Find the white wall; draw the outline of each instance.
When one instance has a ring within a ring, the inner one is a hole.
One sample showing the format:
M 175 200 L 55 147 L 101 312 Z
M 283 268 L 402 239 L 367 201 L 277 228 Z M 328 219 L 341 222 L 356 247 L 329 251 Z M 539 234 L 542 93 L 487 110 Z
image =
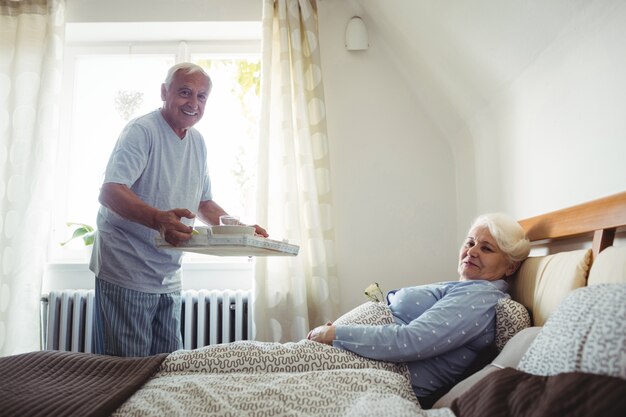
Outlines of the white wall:
M 414 180 L 414 188 L 429 198 L 433 189 L 450 187 L 450 175 L 454 175 L 455 195 L 440 199 L 442 213 L 433 214 L 419 205 L 417 197 L 387 189 L 382 197 L 436 222 L 425 226 L 418 218 L 410 226 L 430 240 L 393 233 L 407 248 L 397 259 L 386 254 L 384 249 L 395 244 L 393 238 L 378 247 L 370 236 L 385 236 L 382 227 L 374 226 L 375 234 L 359 234 L 354 224 L 365 220 L 340 206 L 338 210 L 338 249 L 345 306 L 354 302 L 361 281 L 371 281 L 369 270 L 385 278 L 385 266 L 393 283 L 404 283 L 412 270 L 401 258 L 417 253 L 425 241 L 439 242 L 438 230 L 444 234 L 442 249 L 425 262 L 420 257 L 417 269 L 434 268 L 430 280 L 443 279 L 453 251 L 448 248 L 456 240 L 445 235 L 443 224 L 451 218 L 448 209 L 456 208 L 456 221 L 449 220 L 459 242 L 472 218 L 481 212 L 504 211 L 520 219 L 626 190 L 626 76 L 626 3 L 622 0 L 566 1 L 469 0 L 462 2 L 418 2 L 411 0 L 352 0 L 348 1 L 320 0 L 320 14 L 323 60 L 335 64 L 324 67 L 329 115 L 329 129 L 333 147 L 338 203 L 368 205 L 366 184 L 377 179 L 359 155 L 349 156 L 354 144 L 365 140 L 375 152 L 367 155 L 380 157 Z M 359 56 L 340 50 L 343 27 L 351 15 L 360 15 L 368 26 L 372 48 Z M 430 185 L 419 183 L 432 167 L 421 161 L 424 171 L 401 163 L 407 157 L 443 158 L 443 176 L 432 175 Z M 395 142 L 395 154 L 380 144 L 381 139 Z M 403 135 L 414 137 L 414 141 L 399 145 Z M 446 157 L 441 156 L 445 142 L 452 149 Z M 372 211 L 382 208 L 375 196 Z M 351 157 L 355 162 L 346 168 L 345 161 Z M 400 136 L 385 134 L 398 129 Z M 360 112 L 368 116 L 354 121 Z M 364 181 L 354 181 L 354 173 Z
M 481 0 L 423 2 L 411 0 L 346 0 L 385 40 L 409 90 L 422 105 L 431 121 L 436 125 L 452 148 L 457 182 L 456 206 L 459 239 L 465 232 L 464 228 L 477 213 L 497 210 L 506 211 L 517 217 L 526 217 L 626 189 L 625 165 L 622 161 L 626 144 L 625 121 L 626 80 L 623 76 L 626 50 L 626 3 L 622 0 L 549 1 Z M 321 0 L 332 7 L 344 2 Z
M 389 53 L 388 47 L 373 28 L 368 24 L 370 47 L 367 51 L 353 52 L 345 51 L 344 34 L 347 21 L 356 13 L 347 2 L 323 1 L 319 4 L 319 27 L 327 111 L 335 205 L 336 249 L 343 311 L 364 301 L 363 291 L 371 282 L 378 282 L 384 291 L 410 285 L 456 278 L 457 246 L 456 236 L 455 169 L 451 148 L 407 87 L 402 75 Z
M 493 99 L 492 103 L 469 123 L 476 150 L 476 166 L 489 168 L 477 171 L 479 211 L 493 205 L 522 218 L 626 190 L 626 31 L 626 2 L 605 0 L 585 3 L 568 22 L 561 32 L 511 84 Z

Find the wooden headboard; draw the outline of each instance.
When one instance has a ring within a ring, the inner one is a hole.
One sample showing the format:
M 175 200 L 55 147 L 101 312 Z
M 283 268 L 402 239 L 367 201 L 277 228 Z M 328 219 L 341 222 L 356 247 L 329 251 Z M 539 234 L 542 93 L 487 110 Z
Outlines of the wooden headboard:
M 613 255 L 618 257 L 618 264 L 622 261 L 624 250 L 615 251 L 607 249 L 617 241 L 621 247 L 623 233 L 626 229 L 626 192 L 623 192 L 519 221 L 533 246 L 539 250 L 548 249 L 548 255 L 559 254 L 558 256 L 532 256 L 525 260 L 515 275 L 509 280 L 511 297 L 525 306 L 531 314 L 533 325 L 542 326 L 564 298 L 573 290 L 588 285 L 592 272 L 596 271 L 595 283 L 626 279 L 620 264 L 618 273 L 606 273 L 606 265 L 613 265 Z M 600 258 L 604 259 L 604 267 L 597 268 Z M 608 256 L 598 256 L 605 249 Z
M 617 230 L 626 228 L 626 191 L 595 200 L 519 221 L 531 242 L 547 241 L 588 235 L 592 236 L 592 250 L 594 258 L 603 250 L 613 244 Z

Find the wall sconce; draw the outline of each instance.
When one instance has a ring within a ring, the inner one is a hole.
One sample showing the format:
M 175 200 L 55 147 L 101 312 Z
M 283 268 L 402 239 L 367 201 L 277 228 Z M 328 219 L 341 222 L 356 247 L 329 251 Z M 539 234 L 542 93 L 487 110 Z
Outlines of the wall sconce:
M 346 49 L 350 51 L 367 50 L 369 45 L 368 40 L 368 36 L 366 27 L 362 19 L 357 16 L 353 16 L 349 21 L 346 28 L 345 37 L 345 43 Z

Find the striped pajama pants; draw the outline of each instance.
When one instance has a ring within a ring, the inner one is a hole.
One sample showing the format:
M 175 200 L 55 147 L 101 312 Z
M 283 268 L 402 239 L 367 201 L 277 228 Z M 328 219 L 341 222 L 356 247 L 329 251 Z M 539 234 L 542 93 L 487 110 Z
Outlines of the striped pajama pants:
M 124 288 L 96 278 L 94 318 L 95 327 L 94 332 L 94 352 L 98 354 L 131 357 L 148 356 L 160 353 L 168 353 L 182 348 L 181 325 L 181 292 L 159 294 L 145 293 Z

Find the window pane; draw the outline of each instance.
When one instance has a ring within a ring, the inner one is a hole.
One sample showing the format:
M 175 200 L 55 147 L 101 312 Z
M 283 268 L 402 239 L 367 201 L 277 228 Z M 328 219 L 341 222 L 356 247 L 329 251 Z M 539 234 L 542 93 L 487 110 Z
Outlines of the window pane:
M 107 56 L 80 57 L 76 63 L 75 84 L 71 137 L 70 164 L 71 174 L 68 183 L 69 200 L 68 211 L 68 218 L 94 223 L 98 205 L 98 195 L 107 162 L 114 145 L 125 124 L 131 119 L 161 106 L 160 87 L 167 69 L 173 64 L 173 57 L 143 56 Z
M 211 93 L 207 102 L 203 118 L 196 126 L 205 137 L 208 151 L 208 161 L 214 198 L 225 210 L 234 215 L 239 215 L 243 222 L 254 222 L 255 195 L 254 194 L 260 100 L 259 96 L 260 76 L 260 62 L 258 58 L 226 59 L 214 59 L 195 55 L 192 59 L 209 73 L 213 85 Z
M 58 183 L 58 199 L 54 214 L 52 240 L 50 244 L 50 261 L 86 261 L 85 251 L 81 241 L 75 241 L 62 248 L 59 243 L 69 238 L 71 232 L 65 222 L 78 222 L 94 225 L 99 204 L 98 196 L 108 158 L 121 131 L 129 120 L 161 107 L 160 88 L 167 71 L 175 62 L 174 54 L 94 54 L 76 56 L 73 70 L 70 106 L 66 109 L 71 115 L 65 119 L 69 127 L 64 129 L 68 134 L 62 139 Z M 256 146 L 258 134 L 260 66 L 259 56 L 216 59 L 206 55 L 192 56 L 191 60 L 203 66 L 211 76 L 213 84 L 203 119 L 195 126 L 205 137 L 208 151 L 208 162 L 215 200 L 231 214 L 239 215 L 243 221 L 254 222 Z M 191 254 L 187 254 L 186 261 L 221 262 L 220 258 Z
M 51 260 L 74 259 L 84 261 L 85 257 L 81 241 L 72 242 L 62 249 L 58 243 L 69 238 L 71 230 L 65 226 L 66 222 L 86 223 L 94 226 L 99 203 L 98 196 L 108 158 L 119 135 L 127 121 L 137 116 L 161 107 L 160 86 L 169 67 L 174 64 L 174 55 L 94 55 L 75 56 L 71 89 L 73 93 L 66 111 L 70 111 L 70 117 L 66 118 L 68 137 L 62 137 L 60 163 L 57 173 L 59 203 L 55 209 L 50 256 Z

